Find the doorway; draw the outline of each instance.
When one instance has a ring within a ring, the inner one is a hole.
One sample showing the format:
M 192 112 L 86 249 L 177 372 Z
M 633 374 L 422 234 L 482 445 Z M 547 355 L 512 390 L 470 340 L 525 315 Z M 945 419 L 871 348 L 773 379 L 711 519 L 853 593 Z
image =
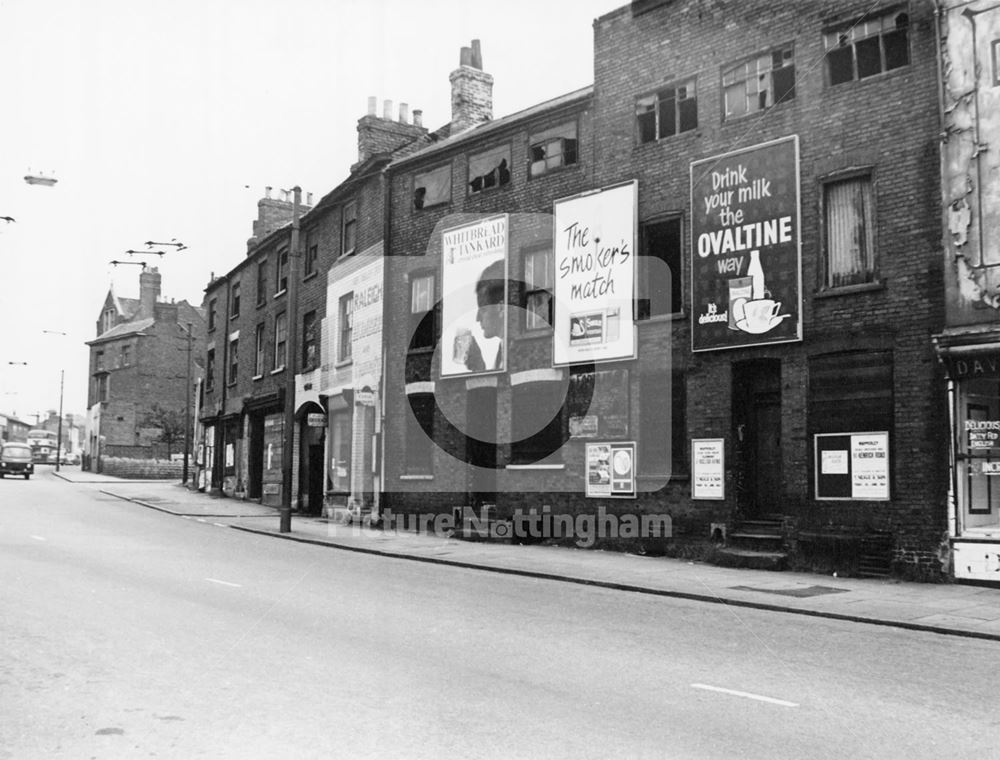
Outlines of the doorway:
M 737 513 L 746 519 L 781 513 L 782 475 L 781 430 L 781 360 L 766 359 L 734 363 L 733 368 L 732 416 L 734 428 L 735 470 Z
M 497 388 L 493 386 L 468 389 L 467 394 L 466 425 L 467 432 L 466 445 L 466 461 L 470 463 L 468 483 L 468 504 L 478 512 L 484 504 L 496 504 L 497 473 L 496 469 L 497 455 Z
M 247 476 L 247 499 L 262 499 L 262 493 L 264 448 L 264 417 L 262 413 L 255 412 L 249 415 L 249 438 Z

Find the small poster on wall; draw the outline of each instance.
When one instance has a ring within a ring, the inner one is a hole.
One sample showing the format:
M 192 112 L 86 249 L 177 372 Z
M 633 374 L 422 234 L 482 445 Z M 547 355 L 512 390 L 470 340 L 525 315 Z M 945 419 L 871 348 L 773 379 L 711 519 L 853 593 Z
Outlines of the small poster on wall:
M 724 499 L 724 439 L 692 439 L 691 445 L 692 459 L 691 479 L 693 499 L 718 500 Z
M 621 443 L 587 443 L 586 448 L 586 497 L 625 498 L 634 498 L 636 493 L 635 477 L 636 445 L 633 441 Z
M 890 498 L 889 439 L 887 431 L 816 434 L 814 438 L 815 465 L 815 499 L 884 501 Z

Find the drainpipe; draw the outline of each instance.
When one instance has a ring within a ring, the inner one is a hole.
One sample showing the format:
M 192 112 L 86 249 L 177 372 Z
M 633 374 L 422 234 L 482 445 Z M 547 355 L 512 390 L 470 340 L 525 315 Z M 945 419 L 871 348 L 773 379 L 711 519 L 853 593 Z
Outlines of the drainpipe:
M 293 189 L 294 198 L 290 248 L 289 252 L 287 328 L 285 372 L 286 371 L 283 447 L 282 448 L 282 497 L 279 518 L 279 532 L 286 533 L 291 532 L 291 510 L 295 421 L 296 359 L 298 352 L 298 299 L 299 279 L 297 263 L 301 255 L 299 246 L 301 188 L 296 185 Z

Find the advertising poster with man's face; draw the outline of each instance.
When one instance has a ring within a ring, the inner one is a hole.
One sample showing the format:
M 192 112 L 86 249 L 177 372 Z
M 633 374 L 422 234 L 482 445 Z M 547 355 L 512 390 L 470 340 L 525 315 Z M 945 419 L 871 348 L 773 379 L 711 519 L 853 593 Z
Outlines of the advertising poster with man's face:
M 796 341 L 802 338 L 798 146 L 797 135 L 691 163 L 692 291 L 692 351 L 702 351 Z
M 441 376 L 455 376 L 486 372 L 502 371 L 506 365 L 506 325 L 508 216 L 502 215 L 442 231 L 442 313 Z
M 563 365 L 578 362 L 606 361 L 633 357 L 635 353 L 635 333 L 633 315 L 635 272 L 635 256 L 637 183 L 633 182 L 557 201 L 554 205 L 554 313 L 553 348 L 554 364 Z

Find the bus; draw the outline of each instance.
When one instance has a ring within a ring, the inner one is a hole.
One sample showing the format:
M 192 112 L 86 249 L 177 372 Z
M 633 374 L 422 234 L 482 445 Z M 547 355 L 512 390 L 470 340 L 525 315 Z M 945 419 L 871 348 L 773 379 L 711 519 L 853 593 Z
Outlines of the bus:
M 29 430 L 26 443 L 30 446 L 32 452 L 33 463 L 55 463 L 57 454 L 57 434 L 51 431 L 39 429 Z

